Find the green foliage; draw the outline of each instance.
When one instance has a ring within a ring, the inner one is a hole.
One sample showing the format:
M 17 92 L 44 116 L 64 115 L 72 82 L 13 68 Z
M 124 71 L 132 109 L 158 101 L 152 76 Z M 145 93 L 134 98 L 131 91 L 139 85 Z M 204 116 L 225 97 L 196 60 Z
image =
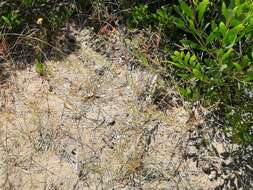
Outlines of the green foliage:
M 187 38 L 180 41 L 181 45 L 186 50 L 176 51 L 171 56 L 171 63 L 179 70 L 177 75 L 183 82 L 183 86 L 179 87 L 181 94 L 186 97 L 195 99 L 199 96 L 206 105 L 210 105 L 219 102 L 221 107 L 226 113 L 228 121 L 227 125 L 232 126 L 230 131 L 233 137 L 236 142 L 248 142 L 253 140 L 253 135 L 251 130 L 253 118 L 253 109 L 252 100 L 253 87 L 252 83 L 253 79 L 253 23 L 253 2 L 249 0 L 242 1 L 238 0 L 231 1 L 227 5 L 224 0 L 219 8 L 219 15 L 215 18 L 210 18 L 206 16 L 209 11 L 216 10 L 211 6 L 216 6 L 207 0 L 197 1 L 189 6 L 186 2 L 180 0 L 178 6 L 174 7 L 179 16 L 174 18 L 174 25 L 187 33 Z
M 232 135 L 233 140 L 238 143 L 248 143 L 253 141 L 253 75 L 253 2 L 250 0 L 233 0 L 229 1 L 223 0 L 201 0 L 187 1 L 179 0 L 177 1 L 168 1 L 157 6 L 152 6 L 148 0 L 145 4 L 138 4 L 132 10 L 132 15 L 130 21 L 131 26 L 158 30 L 164 37 L 177 44 L 180 49 L 172 52 L 169 58 L 166 62 L 173 66 L 176 70 L 176 77 L 179 81 L 178 89 L 182 96 L 192 101 L 201 100 L 204 106 L 219 105 L 220 109 L 226 116 L 225 121 L 227 133 Z M 146 61 L 142 61 L 147 65 Z
M 140 6 L 135 6 L 132 12 L 132 20 L 131 18 L 132 25 L 138 26 L 140 26 L 138 27 L 143 26 L 147 27 L 148 25 L 149 19 L 150 21 L 151 14 L 149 10 L 147 5 L 138 5 Z
M 173 17 L 171 16 L 173 8 L 168 4 L 155 8 L 155 10 L 151 11 L 151 7 L 146 4 L 140 4 L 142 5 L 138 5 L 133 8 L 132 13 L 130 20 L 130 24 L 134 27 L 144 28 L 149 28 L 158 30 L 162 32 L 166 32 L 170 30 L 170 33 L 173 29 Z
M 14 11 L 10 10 L 11 11 L 7 11 L 2 17 L 3 22 L 5 23 L 10 31 L 14 28 L 16 28 L 20 23 L 20 19 L 18 13 L 18 11 Z
M 44 64 L 42 63 L 40 59 L 36 58 L 35 63 L 35 68 L 37 73 L 41 76 L 45 76 L 46 74 L 46 68 Z

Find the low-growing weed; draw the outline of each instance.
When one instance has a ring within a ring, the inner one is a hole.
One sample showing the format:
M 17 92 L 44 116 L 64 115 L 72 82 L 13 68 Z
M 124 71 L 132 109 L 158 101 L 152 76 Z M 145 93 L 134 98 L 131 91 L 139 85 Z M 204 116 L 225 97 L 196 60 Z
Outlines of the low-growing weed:
M 45 76 L 46 74 L 46 67 L 44 63 L 42 63 L 42 61 L 40 59 L 36 58 L 35 61 L 35 68 L 37 73 L 41 76 Z

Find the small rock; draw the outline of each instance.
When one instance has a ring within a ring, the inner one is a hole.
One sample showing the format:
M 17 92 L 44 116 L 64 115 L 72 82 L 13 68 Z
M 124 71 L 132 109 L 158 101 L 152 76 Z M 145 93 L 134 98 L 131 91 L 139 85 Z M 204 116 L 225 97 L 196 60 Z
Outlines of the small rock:
M 192 157 L 193 157 L 197 156 L 198 150 L 195 146 L 189 146 L 187 152 L 187 156 Z
M 202 168 L 202 169 L 206 174 L 210 174 L 211 172 L 211 168 L 212 166 L 208 163 L 206 163 Z
M 217 177 L 217 171 L 213 170 L 212 170 L 209 175 L 208 178 L 212 181 L 216 179 Z

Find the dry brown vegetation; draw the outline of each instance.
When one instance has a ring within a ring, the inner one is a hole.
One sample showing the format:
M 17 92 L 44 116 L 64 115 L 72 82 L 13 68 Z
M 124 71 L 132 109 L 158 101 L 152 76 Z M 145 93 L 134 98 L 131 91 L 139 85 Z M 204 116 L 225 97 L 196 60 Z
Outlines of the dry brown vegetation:
M 80 33 L 79 40 L 81 47 L 79 52 L 71 55 L 62 61 L 56 61 L 46 62 L 46 76 L 40 77 L 33 66 L 24 70 L 12 71 L 12 75 L 1 89 L 1 108 L 0 121 L 1 127 L 0 138 L 0 172 L 0 184 L 2 189 L 119 189 L 204 189 L 217 186 L 220 182 L 211 183 L 207 175 L 203 175 L 203 171 L 199 168 L 193 160 L 184 157 L 187 146 L 186 140 L 190 130 L 202 121 L 200 117 L 190 122 L 190 113 L 180 105 L 169 106 L 165 112 L 159 111 L 149 99 L 159 79 L 142 68 L 131 70 L 125 61 L 120 60 L 124 56 L 125 60 L 131 59 L 131 55 L 125 48 L 120 32 L 110 38 L 116 43 L 108 42 L 108 47 L 113 46 L 118 49 L 114 54 L 121 53 L 121 57 L 115 56 L 113 60 L 95 52 L 90 48 L 92 35 L 91 31 L 85 30 Z

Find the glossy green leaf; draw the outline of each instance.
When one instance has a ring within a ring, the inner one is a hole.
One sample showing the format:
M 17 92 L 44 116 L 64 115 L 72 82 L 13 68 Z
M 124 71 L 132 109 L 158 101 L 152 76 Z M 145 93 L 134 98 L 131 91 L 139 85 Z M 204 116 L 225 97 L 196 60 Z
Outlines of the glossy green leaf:
M 233 50 L 231 47 L 226 53 L 224 53 L 221 60 L 222 60 L 222 63 L 227 62 L 229 58 L 230 55 L 232 54 Z
M 190 30 L 193 35 L 196 35 L 198 33 L 193 20 L 190 20 L 188 21 L 189 23 Z
M 224 36 L 227 31 L 227 27 L 226 26 L 224 23 L 224 22 L 221 21 L 219 25 L 219 30 L 223 35 Z
M 175 18 L 177 17 L 173 18 L 174 21 L 173 22 L 175 26 L 181 29 L 183 29 L 185 26 L 185 24 L 183 20 L 179 18 Z
M 7 17 L 3 16 L 2 17 L 2 18 L 7 25 L 11 26 L 11 22 Z
M 222 4 L 222 13 L 225 18 L 229 17 L 228 16 L 228 10 L 226 5 L 224 1 Z
M 184 58 L 184 62 L 187 63 L 188 63 L 189 60 L 191 55 L 190 56 L 190 52 L 187 52 L 187 53 Z
M 186 67 L 183 63 L 175 62 L 169 62 L 178 68 L 183 69 L 187 68 Z
M 183 1 L 180 1 L 180 7 L 181 9 L 186 15 L 187 16 L 190 18 L 193 18 L 193 12 L 191 8 Z
M 209 3 L 209 0 L 202 0 L 204 1 L 200 2 L 198 6 L 197 5 L 198 15 L 198 21 L 201 22 L 205 12 Z
M 234 45 L 236 41 L 238 33 L 244 28 L 243 24 L 240 24 L 236 26 L 230 30 L 226 32 L 225 36 L 224 37 L 224 46 L 227 48 L 232 48 Z
M 203 75 L 202 74 L 200 65 L 198 64 L 194 69 L 193 67 L 193 71 L 192 71 L 194 75 L 197 79 L 202 80 L 203 79 Z
M 189 62 L 192 66 L 193 64 L 197 59 L 196 55 L 192 55 L 189 61 Z

